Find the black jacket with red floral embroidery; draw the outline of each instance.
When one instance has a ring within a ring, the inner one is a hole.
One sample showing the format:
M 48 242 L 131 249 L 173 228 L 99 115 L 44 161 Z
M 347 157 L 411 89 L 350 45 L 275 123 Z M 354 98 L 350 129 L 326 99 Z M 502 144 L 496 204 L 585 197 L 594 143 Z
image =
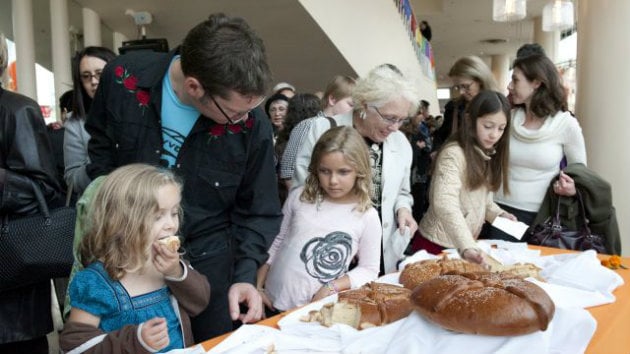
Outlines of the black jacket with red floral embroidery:
M 257 268 L 267 259 L 267 250 L 279 230 L 281 213 L 274 168 L 271 124 L 261 109 L 256 109 L 245 122 L 231 126 L 219 125 L 207 117 L 200 116 L 181 146 L 174 170 L 184 181 L 182 204 L 184 212 L 182 235 L 187 241 L 219 234 L 227 230 L 232 234 L 230 244 L 235 261 L 233 269 L 224 270 L 233 274 L 233 283 L 242 282 L 255 283 Z M 177 50 L 167 53 L 158 53 L 147 51 L 132 51 L 115 59 L 105 67 L 85 127 L 90 134 L 89 151 L 91 162 L 86 169 L 89 176 L 93 179 L 123 165 L 139 162 L 160 165 L 163 146 L 161 123 L 162 81 Z

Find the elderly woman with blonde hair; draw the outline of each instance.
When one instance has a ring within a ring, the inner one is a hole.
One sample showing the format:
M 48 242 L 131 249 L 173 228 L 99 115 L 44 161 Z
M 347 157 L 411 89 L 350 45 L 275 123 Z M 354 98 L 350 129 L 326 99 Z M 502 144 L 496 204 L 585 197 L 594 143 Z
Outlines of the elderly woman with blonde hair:
M 363 138 L 369 148 L 374 191 L 373 204 L 379 214 L 382 227 L 382 244 L 381 273 L 395 272 L 397 262 L 401 257 L 417 227 L 417 223 L 411 215 L 413 199 L 410 193 L 410 170 L 412 159 L 412 151 L 409 143 L 405 136 L 399 129 L 417 110 L 420 99 L 418 89 L 393 64 L 383 64 L 370 71 L 365 77 L 358 80 L 352 94 L 353 110 L 349 112 L 332 116 L 336 125 L 353 126 Z M 331 122 L 323 117 L 315 119 L 305 140 L 297 153 L 296 167 L 292 182 L 292 188 L 303 185 L 307 174 L 313 147 L 320 136 L 332 126 Z

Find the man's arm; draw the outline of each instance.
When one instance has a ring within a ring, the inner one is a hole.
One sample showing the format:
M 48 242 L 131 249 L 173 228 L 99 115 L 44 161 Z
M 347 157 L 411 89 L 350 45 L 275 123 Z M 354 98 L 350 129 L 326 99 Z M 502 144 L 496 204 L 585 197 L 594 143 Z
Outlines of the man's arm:
M 86 172 L 92 181 L 99 176 L 107 174 L 115 168 L 114 159 L 114 153 L 115 149 L 113 137 L 106 105 L 110 90 L 114 89 L 112 81 L 114 76 L 113 67 L 116 65 L 107 65 L 104 70 L 101 76 L 98 88 L 85 123 L 85 129 L 90 135 L 90 139 L 88 145 L 88 154 L 91 162 L 86 166 Z
M 265 262 L 268 256 L 267 251 L 273 240 L 278 233 L 282 217 L 277 187 L 277 181 L 274 167 L 272 135 L 271 125 L 268 120 L 264 120 L 257 115 L 256 127 L 252 132 L 253 136 L 250 145 L 245 175 L 237 193 L 237 198 L 232 215 L 232 220 L 236 227 L 234 236 L 235 246 L 235 261 L 233 283 L 249 283 L 255 285 L 257 269 Z

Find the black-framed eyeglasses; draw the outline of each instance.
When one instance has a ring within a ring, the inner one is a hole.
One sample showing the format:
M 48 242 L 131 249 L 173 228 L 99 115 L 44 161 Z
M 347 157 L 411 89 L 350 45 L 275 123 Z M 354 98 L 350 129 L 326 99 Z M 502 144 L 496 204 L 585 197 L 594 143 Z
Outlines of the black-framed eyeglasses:
M 100 71 L 98 71 L 94 73 L 87 72 L 81 73 L 80 77 L 82 81 L 87 82 L 91 82 L 94 77 L 97 81 L 100 81 L 100 76 L 101 78 L 102 72 Z
M 381 120 L 383 120 L 388 126 L 395 125 L 401 126 L 409 122 L 410 118 L 397 119 L 395 118 L 384 117 L 378 109 L 377 107 L 373 106 L 367 106 L 375 110 Z
M 264 101 L 265 97 L 262 97 L 262 98 L 259 103 L 258 103 L 253 107 L 249 110 L 244 112 L 237 112 L 232 116 L 230 117 L 219 104 L 214 98 L 211 94 L 210 96 L 211 100 L 212 100 L 219 110 L 222 113 L 229 123 L 233 125 L 242 121 L 248 117 L 252 110 L 256 108 Z
M 452 89 L 456 91 L 461 91 L 461 90 L 465 91 L 469 91 L 470 87 L 475 83 L 473 82 L 469 82 L 471 83 L 461 83 L 457 85 L 452 86 Z

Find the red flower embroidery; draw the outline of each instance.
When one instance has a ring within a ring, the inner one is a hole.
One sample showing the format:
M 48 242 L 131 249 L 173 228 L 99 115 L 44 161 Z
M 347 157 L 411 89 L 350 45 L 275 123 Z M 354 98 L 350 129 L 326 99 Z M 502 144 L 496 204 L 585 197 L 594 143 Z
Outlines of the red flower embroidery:
M 251 129 L 252 128 L 254 124 L 254 119 L 252 115 L 245 120 L 245 126 L 247 129 Z
M 210 137 L 213 139 L 218 137 L 224 135 L 226 131 L 224 125 L 220 125 L 216 124 L 217 125 L 213 125 L 209 130 Z
M 138 80 L 135 76 L 131 75 L 129 76 L 123 80 L 123 84 L 125 88 L 131 91 L 135 91 L 137 88 L 137 84 Z
M 137 84 L 138 82 L 138 78 L 130 74 L 124 66 L 118 66 L 114 68 L 114 73 L 116 77 L 116 82 L 123 85 L 130 93 L 135 93 L 135 97 L 138 102 L 138 105 L 141 109 L 143 114 L 150 101 L 150 93 L 146 90 L 138 90 Z
M 138 90 L 136 93 L 136 97 L 139 102 L 139 105 L 142 106 L 147 106 L 150 100 L 150 96 L 148 91 L 144 90 Z
M 243 129 L 243 127 L 239 124 L 235 124 L 233 125 L 228 125 L 226 126 L 230 133 L 236 134 L 240 133 Z
M 244 121 L 241 121 L 235 124 L 218 124 L 214 123 L 208 130 L 209 137 L 208 142 L 216 139 L 221 136 L 225 135 L 226 133 L 231 135 L 243 133 L 244 134 L 248 132 L 253 126 L 253 117 L 250 117 Z

